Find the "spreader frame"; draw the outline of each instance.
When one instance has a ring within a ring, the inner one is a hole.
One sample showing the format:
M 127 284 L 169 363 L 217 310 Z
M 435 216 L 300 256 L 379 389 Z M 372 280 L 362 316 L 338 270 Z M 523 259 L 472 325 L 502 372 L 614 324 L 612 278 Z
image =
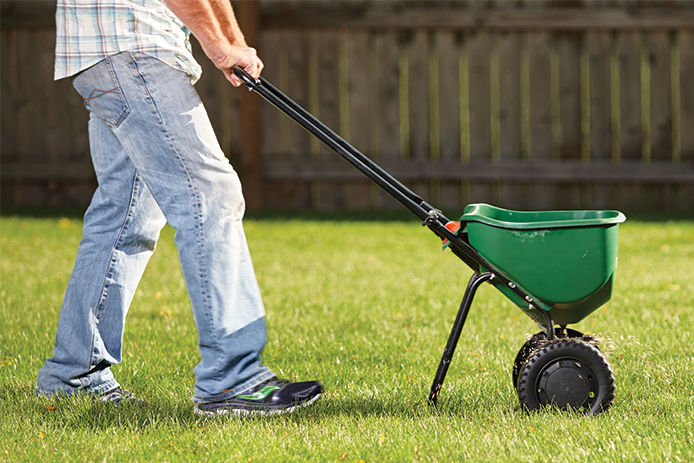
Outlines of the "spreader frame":
M 441 211 L 432 206 L 373 161 L 345 140 L 262 77 L 255 79 L 242 69 L 232 68 L 233 72 L 250 91 L 254 91 L 290 117 L 332 149 L 344 159 L 387 192 L 422 220 L 422 225 L 427 227 L 441 239 L 449 241 L 452 252 L 467 264 L 474 272 L 470 279 L 459 309 L 433 383 L 429 394 L 429 403 L 435 404 L 476 292 L 482 283 L 496 280 L 527 302 L 527 307 L 521 309 L 545 331 L 548 339 L 554 339 L 554 323 L 547 307 L 520 285 L 509 278 L 496 266 L 487 260 L 469 244 L 466 233 L 455 234 L 445 227 L 450 221 Z

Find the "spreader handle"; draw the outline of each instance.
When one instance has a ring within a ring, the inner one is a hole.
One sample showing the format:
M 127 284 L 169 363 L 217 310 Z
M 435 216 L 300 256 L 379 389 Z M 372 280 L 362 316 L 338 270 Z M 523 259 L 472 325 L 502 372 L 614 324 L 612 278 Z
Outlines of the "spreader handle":
M 427 225 L 432 221 L 438 223 L 440 229 L 449 221 L 446 217 L 399 181 L 368 157 L 358 150 L 303 108 L 262 77 L 254 80 L 247 72 L 240 68 L 234 67 L 232 71 L 249 89 L 256 92 L 293 119 L 335 151 L 339 155 L 349 162 L 356 168 L 388 192 L 419 217 L 424 220 Z M 438 235 L 440 230 L 436 230 Z
M 259 79 L 254 79 L 251 75 L 244 70 L 238 67 L 232 67 L 231 69 L 233 73 L 239 80 L 251 90 L 255 90 L 260 83 Z

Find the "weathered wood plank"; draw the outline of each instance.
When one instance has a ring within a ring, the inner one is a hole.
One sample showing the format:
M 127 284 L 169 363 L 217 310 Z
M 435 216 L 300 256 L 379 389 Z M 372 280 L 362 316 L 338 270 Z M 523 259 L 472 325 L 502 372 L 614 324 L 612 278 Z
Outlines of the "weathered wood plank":
M 317 55 L 318 77 L 317 81 L 318 113 L 322 122 L 338 134 L 340 130 L 339 85 L 340 80 L 339 74 L 340 41 L 337 31 L 316 31 L 311 34 L 312 46 L 316 47 Z M 318 180 L 317 184 L 319 191 L 316 201 L 315 207 L 319 209 L 338 209 L 344 204 L 341 184 L 333 182 L 325 182 Z M 319 142 L 320 146 L 318 154 L 321 158 L 337 156 L 330 148 Z
M 448 180 L 457 179 L 466 179 L 478 181 L 488 181 L 502 178 L 514 181 L 551 181 L 564 182 L 572 180 L 578 182 L 584 181 L 607 182 L 639 182 L 693 184 L 694 180 L 694 162 L 678 165 L 667 162 L 654 161 L 648 165 L 638 161 L 627 161 L 617 164 L 596 161 L 589 164 L 576 160 L 559 163 L 529 162 L 517 161 L 491 162 L 487 160 L 477 160 L 464 164 L 454 161 L 442 161 L 438 163 L 430 163 L 426 161 L 389 159 L 379 163 L 395 177 L 405 180 L 426 180 L 435 178 Z M 338 179 L 358 177 L 360 173 L 354 169 L 345 169 L 342 161 L 322 158 L 309 162 L 303 162 L 289 159 L 265 164 L 265 171 L 268 178 L 290 178 L 305 179 L 309 178 Z
M 687 163 L 694 163 L 694 86 L 691 81 L 694 71 L 694 33 L 682 31 L 678 33 L 679 65 L 679 80 L 680 86 L 679 90 L 680 122 L 680 152 L 677 161 L 682 164 Z M 679 201 L 676 203 L 680 208 L 689 210 L 694 209 L 694 186 L 683 185 L 678 192 Z
M 639 32 L 629 32 L 618 35 L 619 58 L 620 68 L 620 98 L 621 106 L 620 111 L 621 119 L 620 123 L 621 129 L 621 154 L 620 158 L 624 160 L 641 159 L 641 150 L 642 146 L 641 139 L 641 38 Z
M 305 31 L 295 30 L 282 31 L 281 41 L 278 45 L 281 51 L 280 74 L 280 89 L 302 106 L 307 107 L 309 102 L 308 75 L 308 60 L 309 46 L 308 37 Z M 304 208 L 309 206 L 311 202 L 310 182 L 289 180 L 271 185 L 266 199 L 269 207 L 292 208 Z M 310 136 L 305 130 L 288 117 L 282 115 L 279 129 L 281 137 L 281 148 L 287 158 L 298 161 L 309 159 Z
M 431 120 L 429 108 L 429 98 L 430 82 L 429 67 L 430 51 L 427 31 L 416 31 L 407 41 L 405 48 L 407 55 L 408 110 L 401 109 L 401 117 L 409 118 L 407 126 L 400 125 L 401 136 L 406 142 L 401 155 L 410 159 L 417 159 L 421 161 L 436 162 L 431 156 L 430 137 Z M 429 182 L 414 182 L 408 186 L 415 192 L 425 198 L 431 198 L 431 191 Z M 401 84 L 405 81 L 401 79 Z
M 560 93 L 559 110 L 561 130 L 560 143 L 560 159 L 580 159 L 581 155 L 581 72 L 581 36 L 576 34 L 562 34 L 554 37 L 558 44 L 559 62 L 559 89 Z
M 381 0 L 374 4 L 367 2 L 315 2 L 308 5 L 302 2 L 261 2 L 261 23 L 263 31 L 272 28 L 305 28 L 316 27 L 329 28 L 342 27 L 375 29 L 410 28 L 489 30 L 584 30 L 588 29 L 617 30 L 633 30 L 694 29 L 694 12 L 690 4 L 669 2 L 657 7 L 606 5 L 590 8 L 572 7 L 554 8 L 538 5 L 532 9 L 501 4 L 498 8 L 480 7 L 475 1 L 461 3 L 463 7 L 450 9 L 416 5 L 406 8 L 399 14 L 393 14 L 393 6 L 396 2 Z M 0 6 L 1 28 L 24 28 L 49 27 L 54 24 L 55 0 L 4 0 Z
M 460 45 L 454 33 L 448 31 L 436 32 L 434 40 L 434 46 L 438 69 L 437 74 L 438 78 L 436 83 L 438 88 L 436 101 L 438 113 L 438 150 L 440 160 L 447 161 L 460 162 L 461 158 L 460 147 L 460 87 L 459 64 Z M 440 188 L 440 196 L 435 203 L 442 208 L 461 208 L 461 186 L 459 181 L 455 179 L 451 181 L 441 181 Z
M 680 32 L 678 37 L 679 53 L 679 77 L 680 86 L 679 91 L 680 99 L 680 117 L 681 133 L 680 158 L 682 162 L 694 162 L 694 85 L 692 82 L 692 76 L 694 76 L 694 33 L 686 32 Z
M 521 156 L 521 103 L 520 99 L 521 91 L 520 67 L 521 41 L 519 34 L 515 33 L 509 33 L 500 35 L 498 47 L 499 71 L 499 140 L 500 160 L 504 162 L 508 160 L 519 160 Z M 499 203 L 502 207 L 515 208 L 522 208 L 527 202 L 524 197 L 525 190 L 520 182 L 511 180 L 501 179 L 499 195 Z
M 587 73 L 588 85 L 588 105 L 587 114 L 589 126 L 590 162 L 605 162 L 611 160 L 611 128 L 610 71 L 610 58 L 611 36 L 609 32 L 599 31 L 586 33 L 585 42 L 585 50 L 588 68 Z M 590 189 L 591 199 L 589 207 L 603 208 L 610 207 L 613 195 L 611 186 L 602 184 L 592 184 Z M 584 97 L 581 104 L 586 104 Z
M 288 76 L 282 74 L 287 72 L 288 51 L 282 46 L 285 42 L 283 31 L 265 31 L 261 36 L 258 52 L 265 65 L 262 75 L 281 90 L 286 91 Z M 283 127 L 289 123 L 288 118 L 270 104 L 262 104 L 261 109 L 261 120 L 262 136 L 261 151 L 263 158 L 277 157 L 286 155 L 283 143 Z
M 0 107 L 0 128 L 2 135 L 0 138 L 0 150 L 3 162 L 13 162 L 17 160 L 18 156 L 17 150 L 18 144 L 16 135 L 14 109 L 15 101 L 13 70 L 15 69 L 16 51 L 12 45 L 16 42 L 17 31 L 8 29 L 0 29 L 0 77 L 0 91 L 2 95 L 2 104 Z
M 365 59 L 365 50 L 369 50 L 369 37 L 367 32 L 362 31 L 343 32 L 343 37 L 346 55 L 347 77 L 348 118 L 347 133 L 341 133 L 351 144 L 368 156 L 371 156 L 369 140 L 371 128 L 370 123 L 370 112 L 369 108 L 371 83 L 368 71 L 368 58 Z M 371 186 L 367 180 L 358 179 L 345 183 L 344 193 L 345 197 L 345 207 L 349 209 L 365 209 L 371 206 Z
M 648 114 L 647 118 L 642 118 L 642 131 L 648 131 L 648 140 L 643 140 L 644 150 L 648 148 L 647 157 L 644 152 L 644 160 L 671 160 L 673 155 L 672 144 L 672 130 L 671 85 L 670 33 L 654 31 L 645 34 L 643 44 L 643 51 L 649 78 L 648 99 L 649 108 L 641 114 Z M 659 185 L 654 185 L 646 194 L 651 207 L 655 204 L 667 204 L 667 199 L 671 196 L 669 186 Z
M 552 150 L 552 126 L 550 52 L 550 35 L 545 32 L 528 32 L 527 38 L 528 74 L 527 78 L 530 108 L 529 109 L 529 146 L 528 159 L 546 162 L 551 162 Z M 554 188 L 552 184 L 534 182 L 530 188 L 529 207 L 536 209 L 547 209 L 552 207 L 554 203 Z
M 382 0 L 376 3 L 365 2 L 350 8 L 336 1 L 333 7 L 318 4 L 314 10 L 301 5 L 284 4 L 276 7 L 264 9 L 262 13 L 262 23 L 265 28 L 343 27 L 377 29 L 402 29 L 423 28 L 440 30 L 445 29 L 484 31 L 529 30 L 576 31 L 591 30 L 633 30 L 694 29 L 694 9 L 685 7 L 657 8 L 626 8 L 606 7 L 590 9 L 578 7 L 550 8 L 518 8 L 502 6 L 497 8 L 440 8 L 430 5 L 423 7 L 418 5 L 402 8 L 395 15 L 387 3 Z
M 592 32 L 587 34 L 585 41 L 588 56 L 589 74 L 589 90 L 590 147 L 590 160 L 610 160 L 611 135 L 610 122 L 610 56 L 609 52 L 611 40 L 609 32 Z
M 394 32 L 375 33 L 373 45 L 374 49 L 374 61 L 370 63 L 371 72 L 378 77 L 374 86 L 377 91 L 376 98 L 377 114 L 377 125 L 378 131 L 374 134 L 377 139 L 377 149 L 376 158 L 383 161 L 401 160 L 400 137 L 400 121 L 399 106 L 400 72 L 398 36 Z M 397 203 L 386 193 L 379 189 L 375 189 L 375 207 L 392 208 L 397 207 Z
M 555 150 L 555 160 L 570 160 L 581 159 L 582 140 L 581 127 L 581 54 L 582 38 L 580 34 L 569 32 L 562 32 L 554 34 L 555 51 L 556 55 L 555 78 L 558 93 L 553 94 L 555 99 L 552 103 L 555 108 L 553 118 L 559 116 L 558 125 L 559 130 L 555 132 Z M 560 188 L 555 188 L 555 202 L 576 210 L 581 207 L 581 185 L 576 182 L 564 182 Z
M 491 92 L 490 85 L 490 54 L 492 43 L 490 34 L 483 32 L 467 36 L 467 46 L 469 70 L 469 100 L 470 140 L 470 162 L 489 161 L 491 157 L 491 119 L 490 96 Z M 487 181 L 470 183 L 470 202 L 495 202 L 492 193 L 491 183 Z
M 683 184 L 694 184 L 694 162 L 675 164 L 663 161 L 654 161 L 648 165 L 638 161 L 627 161 L 617 164 L 596 161 L 590 164 L 586 164 L 579 161 L 556 163 L 509 161 L 493 163 L 482 160 L 463 164 L 456 161 L 442 161 L 436 164 L 413 160 L 408 161 L 391 160 L 379 163 L 396 177 L 404 179 L 427 179 L 438 178 L 447 180 L 460 179 L 480 179 L 487 180 L 501 177 L 519 180 L 529 179 L 541 181 L 563 181 L 569 179 L 603 182 L 617 181 Z M 346 165 L 340 159 L 322 158 L 309 162 L 290 158 L 265 163 L 265 174 L 268 179 L 308 179 L 318 177 L 326 179 L 341 179 L 360 178 L 362 174 Z M 30 161 L 8 163 L 3 165 L 2 179 L 83 179 L 92 177 L 91 164 L 86 160 L 79 162 L 54 164 L 50 163 L 35 164 Z

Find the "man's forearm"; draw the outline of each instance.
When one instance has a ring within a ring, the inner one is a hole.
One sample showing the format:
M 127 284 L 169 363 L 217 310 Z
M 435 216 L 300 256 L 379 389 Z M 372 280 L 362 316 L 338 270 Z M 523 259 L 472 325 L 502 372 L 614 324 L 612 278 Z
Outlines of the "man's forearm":
M 199 41 L 205 53 L 216 66 L 234 86 L 238 86 L 242 83 L 233 73 L 232 69 L 237 66 L 243 69 L 254 77 L 258 77 L 263 67 L 262 61 L 258 58 L 256 50 L 247 45 L 236 19 L 229 0 L 163 0 L 173 13 L 186 25 Z
M 240 28 L 230 2 L 229 0 L 209 0 L 210 4 L 217 15 L 222 33 L 224 33 L 232 45 L 247 46 L 244 36 Z
M 239 27 L 229 0 L 163 0 L 171 10 L 191 31 L 196 37 L 209 57 L 214 61 L 223 54 L 223 50 L 230 45 L 247 46 L 243 35 Z

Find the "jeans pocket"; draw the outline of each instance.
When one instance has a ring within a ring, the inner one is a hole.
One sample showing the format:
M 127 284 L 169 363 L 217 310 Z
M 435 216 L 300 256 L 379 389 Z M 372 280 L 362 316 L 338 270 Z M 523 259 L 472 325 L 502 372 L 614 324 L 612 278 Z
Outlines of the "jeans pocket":
M 73 80 L 73 86 L 83 99 L 86 108 L 112 127 L 118 127 L 130 112 L 129 106 L 123 93 L 110 58 L 106 58 L 95 65 L 79 73 Z

